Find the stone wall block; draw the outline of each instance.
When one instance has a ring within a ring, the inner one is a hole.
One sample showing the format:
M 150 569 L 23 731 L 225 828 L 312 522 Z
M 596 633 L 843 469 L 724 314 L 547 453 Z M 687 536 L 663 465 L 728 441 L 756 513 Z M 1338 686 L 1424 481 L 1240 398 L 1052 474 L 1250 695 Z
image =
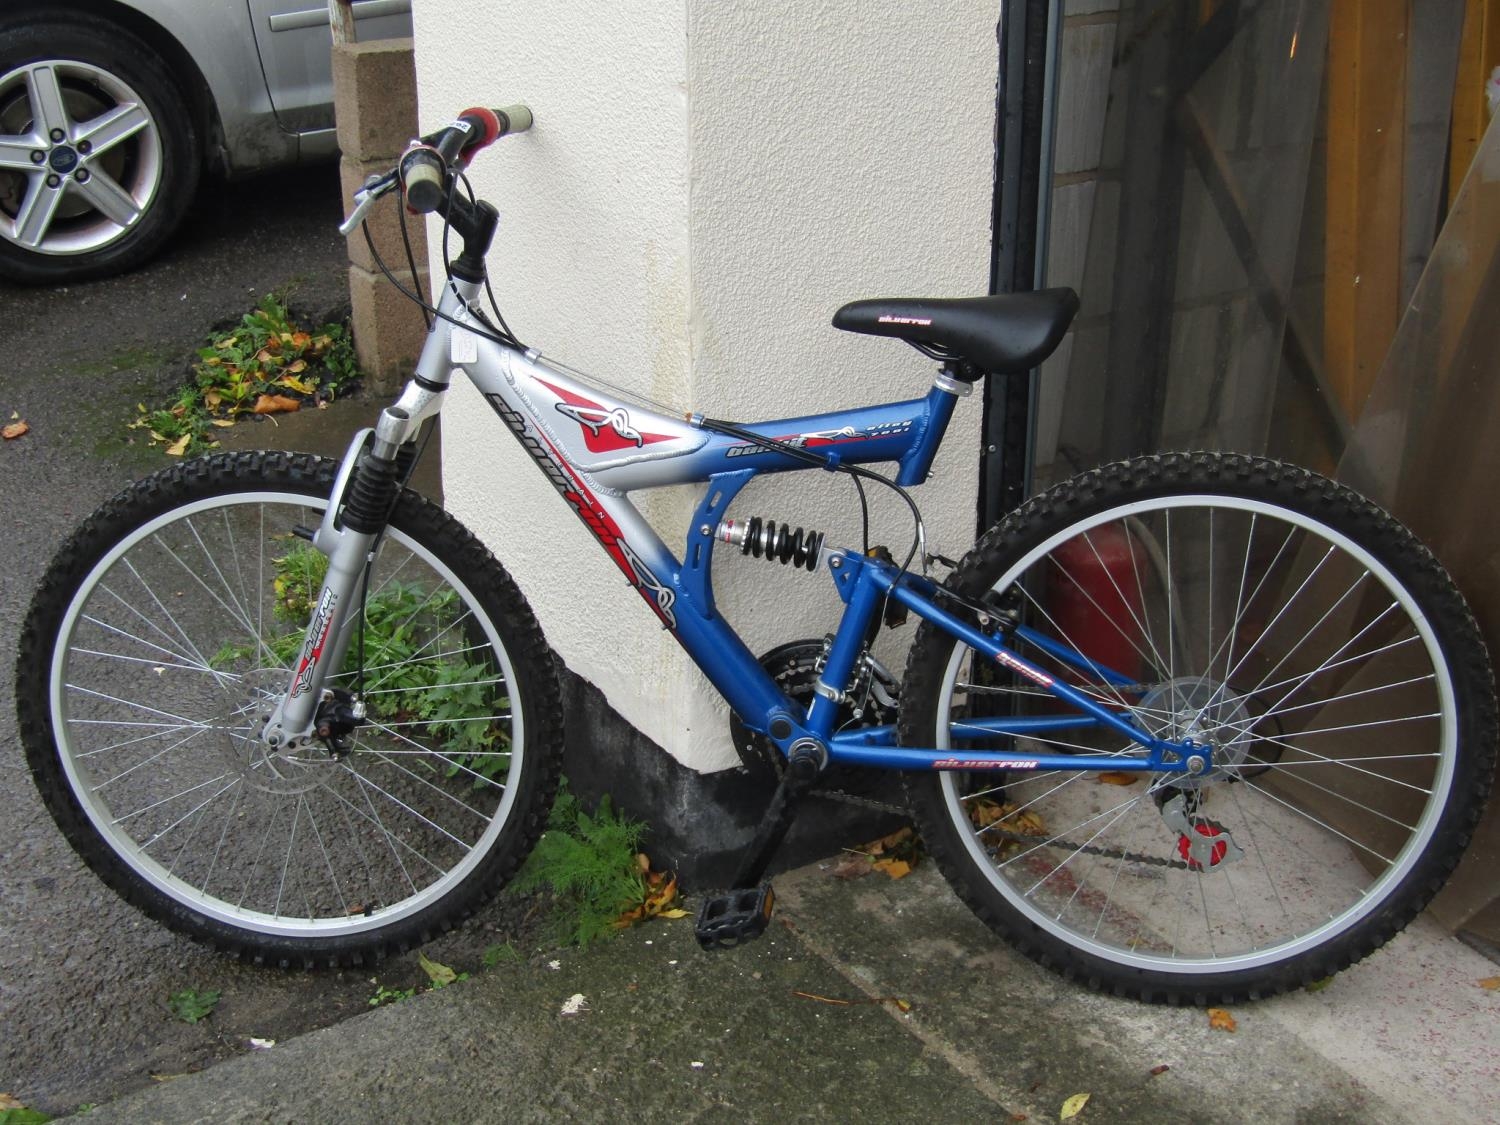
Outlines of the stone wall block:
M 397 390 L 406 376 L 412 371 L 424 341 L 426 333 L 421 311 L 394 288 L 381 274 L 368 271 L 358 266 L 350 266 L 349 279 L 357 358 L 366 375 L 366 389 L 376 394 L 390 394 Z M 419 261 L 418 281 L 423 294 L 429 290 L 428 271 Z
M 339 147 L 345 156 L 361 161 L 385 158 L 389 164 L 403 150 L 415 131 L 417 99 L 412 39 L 407 38 L 338 45 L 333 48 L 333 73 Z

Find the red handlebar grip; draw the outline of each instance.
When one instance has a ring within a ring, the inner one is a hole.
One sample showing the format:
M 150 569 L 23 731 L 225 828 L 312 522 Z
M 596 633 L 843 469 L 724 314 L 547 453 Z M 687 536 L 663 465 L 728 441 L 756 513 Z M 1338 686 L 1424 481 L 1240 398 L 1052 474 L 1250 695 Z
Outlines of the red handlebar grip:
M 483 135 L 464 146 L 464 151 L 469 152 L 485 147 L 497 140 L 503 131 L 500 119 L 494 111 L 485 107 L 472 107 L 465 110 L 459 115 L 460 119 L 469 119 L 476 120 L 482 125 Z

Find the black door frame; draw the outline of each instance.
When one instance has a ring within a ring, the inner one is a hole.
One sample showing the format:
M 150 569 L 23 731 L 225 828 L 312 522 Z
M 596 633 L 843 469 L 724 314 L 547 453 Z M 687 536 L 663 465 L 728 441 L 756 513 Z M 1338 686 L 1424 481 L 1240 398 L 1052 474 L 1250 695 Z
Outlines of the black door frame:
M 999 58 L 995 128 L 995 152 L 990 293 L 1030 291 L 1044 276 L 1061 19 L 1061 0 L 1005 0 L 997 27 Z M 1037 371 L 1027 375 L 984 379 L 978 512 L 980 531 L 992 525 L 1029 495 L 1034 457 L 1034 426 Z

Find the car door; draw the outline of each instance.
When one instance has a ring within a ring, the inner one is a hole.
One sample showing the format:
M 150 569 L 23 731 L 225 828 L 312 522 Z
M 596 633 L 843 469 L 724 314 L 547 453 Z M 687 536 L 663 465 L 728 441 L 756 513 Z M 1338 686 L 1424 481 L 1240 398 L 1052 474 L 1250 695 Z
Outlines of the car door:
M 326 0 L 246 0 L 256 43 L 278 123 L 289 132 L 304 133 L 333 129 L 330 14 Z M 411 0 L 357 0 L 353 5 L 358 38 L 362 41 L 411 35 Z

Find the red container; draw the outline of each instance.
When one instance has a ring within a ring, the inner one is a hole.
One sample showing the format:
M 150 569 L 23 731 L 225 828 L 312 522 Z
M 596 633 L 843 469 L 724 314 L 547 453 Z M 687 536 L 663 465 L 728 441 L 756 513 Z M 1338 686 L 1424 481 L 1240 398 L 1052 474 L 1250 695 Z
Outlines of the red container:
M 1045 604 L 1060 639 L 1096 662 L 1139 683 L 1146 671 L 1144 653 L 1150 651 L 1142 636 L 1142 625 L 1146 620 L 1142 605 L 1142 589 L 1148 587 L 1154 573 L 1148 553 L 1117 523 L 1094 529 L 1065 543 L 1052 552 L 1053 567 L 1049 570 Z M 1067 679 L 1075 683 L 1092 678 L 1069 669 Z

